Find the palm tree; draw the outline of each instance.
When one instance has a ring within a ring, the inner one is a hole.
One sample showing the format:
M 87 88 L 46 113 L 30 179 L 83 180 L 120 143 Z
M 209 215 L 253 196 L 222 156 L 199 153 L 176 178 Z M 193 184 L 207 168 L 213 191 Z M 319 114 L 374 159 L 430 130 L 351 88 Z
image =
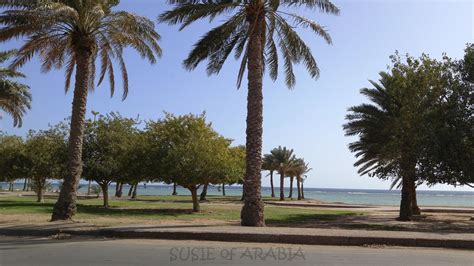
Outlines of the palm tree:
M 292 170 L 295 165 L 296 160 L 292 149 L 288 149 L 284 147 L 279 146 L 278 148 L 274 148 L 271 152 L 272 157 L 274 158 L 274 162 L 278 165 L 277 170 L 280 175 L 280 201 L 284 201 L 285 200 L 284 191 L 284 178 L 287 176 L 288 172 Z
M 8 68 L 4 68 L 0 67 L 0 109 L 7 113 L 11 115 L 13 119 L 13 123 L 14 127 L 21 127 L 22 123 L 22 118 L 26 111 L 26 110 L 31 108 L 31 102 L 32 98 L 28 86 L 14 81 L 11 79 L 25 77 L 22 73 Z M 17 51 L 11 50 L 13 51 L 0 52 L 0 64 L 5 62 L 11 58 Z
M 412 205 L 412 200 L 417 173 L 416 170 L 417 159 L 412 150 L 408 139 L 399 135 L 394 129 L 401 128 L 400 120 L 402 107 L 397 98 L 398 93 L 397 89 L 399 84 L 392 82 L 392 78 L 388 73 L 382 72 L 379 84 L 370 80 L 374 88 L 363 88 L 360 93 L 367 96 L 373 104 L 364 104 L 349 108 L 350 113 L 345 117 L 349 122 L 343 126 L 347 136 L 352 136 L 357 135 L 359 139 L 349 144 L 349 149 L 356 154 L 358 159 L 354 165 L 359 168 L 358 173 L 361 175 L 376 175 L 382 178 L 395 177 L 400 176 L 402 185 L 402 196 L 400 208 L 399 220 L 409 220 L 412 214 L 412 209 L 416 209 Z
M 338 14 L 340 10 L 328 0 L 279 0 L 240 0 L 236 1 L 222 0 L 167 0 L 174 5 L 173 9 L 160 15 L 159 20 L 171 24 L 181 24 L 181 30 L 196 21 L 207 18 L 211 20 L 221 14 L 230 14 L 226 21 L 205 34 L 195 45 L 184 63 L 185 67 L 190 70 L 194 69 L 203 61 L 208 59 L 207 68 L 207 74 L 218 74 L 232 50 L 236 52 L 234 57 L 242 59 L 238 73 L 237 86 L 240 87 L 246 68 L 248 83 L 246 145 L 246 171 L 244 185 L 245 199 L 241 214 L 241 224 L 245 226 L 264 226 L 263 202 L 261 196 L 262 135 L 263 131 L 263 97 L 262 82 L 264 69 L 268 69 L 270 76 L 273 80 L 277 80 L 279 64 L 278 47 L 284 62 L 283 66 L 286 77 L 286 83 L 289 88 L 293 88 L 295 84 L 295 76 L 293 70 L 293 64 L 302 62 L 313 78 L 319 78 L 319 69 L 310 49 L 295 31 L 296 26 L 308 28 L 314 33 L 322 37 L 327 43 L 331 43 L 331 38 L 324 28 L 316 22 L 294 13 L 290 13 L 289 9 L 303 6 L 313 10 L 318 9 L 325 13 Z M 288 23 L 288 17 L 292 22 Z
M 305 176 L 308 172 L 312 170 L 312 168 L 309 168 L 309 164 L 305 163 L 304 159 L 300 158 L 296 160 L 295 165 L 293 169 L 294 174 L 296 177 L 297 182 L 298 200 L 300 200 L 304 197 L 302 189 L 302 184 L 303 176 Z
M 277 169 L 278 166 L 275 163 L 272 155 L 270 154 L 265 154 L 262 160 L 262 170 L 266 170 L 270 172 L 269 174 L 270 178 L 271 192 L 271 197 L 274 198 L 275 196 L 273 180 L 273 174 Z
M 123 81 L 123 100 L 128 94 L 128 76 L 123 56 L 123 50 L 128 47 L 135 49 L 142 57 L 147 59 L 152 63 L 156 63 L 156 57 L 161 55 L 161 50 L 158 44 L 160 36 L 154 29 L 154 23 L 146 18 L 122 11 L 112 11 L 112 7 L 118 4 L 118 0 L 90 0 L 86 1 L 70 0 L 45 0 L 41 1 L 27 0 L 23 1 L 7 0 L 0 0 L 0 8 L 5 10 L 0 15 L 0 22 L 3 26 L 0 30 L 0 41 L 6 41 L 15 38 L 26 37 L 25 43 L 19 50 L 11 66 L 14 70 L 21 67 L 35 55 L 39 54 L 42 60 L 42 71 L 48 71 L 54 68 L 66 68 L 65 89 L 69 89 L 72 76 L 75 69 L 75 83 L 72 107 L 67 176 L 62 184 L 60 195 L 53 211 L 52 220 L 62 220 L 69 219 L 76 213 L 76 190 L 82 171 L 82 147 L 88 91 L 94 89 L 96 69 L 96 59 L 100 58 L 100 67 L 98 85 L 100 85 L 107 74 L 110 81 L 110 90 L 112 96 L 115 90 L 113 60 L 117 61 Z

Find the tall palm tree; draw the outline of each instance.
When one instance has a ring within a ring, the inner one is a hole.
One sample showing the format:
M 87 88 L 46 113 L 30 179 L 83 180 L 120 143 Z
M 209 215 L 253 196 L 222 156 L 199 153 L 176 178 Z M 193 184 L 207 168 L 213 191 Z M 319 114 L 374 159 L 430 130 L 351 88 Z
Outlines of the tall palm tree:
M 76 213 L 76 190 L 82 171 L 82 148 L 88 90 L 94 89 L 96 69 L 96 60 L 100 58 L 100 67 L 98 85 L 100 85 L 107 74 L 110 81 L 110 90 L 112 96 L 115 90 L 113 60 L 117 61 L 123 81 L 123 100 L 128 94 L 128 76 L 123 56 L 124 49 L 130 47 L 134 49 L 144 58 L 148 59 L 150 63 L 156 63 L 156 57 L 161 55 L 161 49 L 158 44 L 160 36 L 154 29 L 154 23 L 146 18 L 122 11 L 112 11 L 118 0 L 44 0 L 40 1 L 32 0 L 0 0 L 0 6 L 4 11 L 0 15 L 0 22 L 3 26 L 0 30 L 0 41 L 6 41 L 15 38 L 26 37 L 25 43 L 19 50 L 11 66 L 15 69 L 21 67 L 35 55 L 39 54 L 42 60 L 42 71 L 48 71 L 54 68 L 66 68 L 65 89 L 69 89 L 72 76 L 75 69 L 75 81 L 69 141 L 68 174 L 63 183 L 59 198 L 53 210 L 52 220 L 62 220 L 69 219 Z
M 269 174 L 270 178 L 271 192 L 271 197 L 274 198 L 275 196 L 273 180 L 273 174 L 277 169 L 278 166 L 275 163 L 272 155 L 270 154 L 266 154 L 263 156 L 262 163 L 262 170 L 266 170 L 270 172 Z
M 274 159 L 274 161 L 278 166 L 277 170 L 280 175 L 280 201 L 284 201 L 285 200 L 284 189 L 284 179 L 287 175 L 293 168 L 294 167 L 296 162 L 296 158 L 294 154 L 292 149 L 288 149 L 284 147 L 279 146 L 278 148 L 273 148 L 275 149 L 271 150 L 271 154 Z
M 27 110 L 31 108 L 31 103 L 32 97 L 28 86 L 12 80 L 12 79 L 25 77 L 24 74 L 9 68 L 0 67 L 0 109 L 12 116 L 14 128 L 15 126 L 22 127 L 22 119 Z M 0 52 L 0 64 L 2 64 L 11 58 L 17 51 L 11 50 L 13 51 Z
M 313 21 L 290 11 L 290 9 L 303 6 L 313 10 L 318 9 L 325 13 L 338 14 L 340 10 L 328 0 L 209 0 L 205 1 L 195 0 L 167 0 L 174 5 L 173 9 L 160 15 L 159 20 L 171 24 L 181 24 L 181 30 L 196 21 L 207 18 L 212 20 L 219 15 L 226 14 L 230 15 L 225 22 L 208 32 L 197 42 L 184 63 L 185 67 L 190 70 L 194 69 L 203 61 L 207 59 L 207 71 L 209 75 L 218 73 L 232 51 L 235 51 L 235 58 L 242 58 L 236 84 L 240 87 L 246 68 L 248 83 L 246 145 L 246 170 L 244 188 L 245 200 L 241 214 L 241 224 L 247 226 L 264 226 L 263 202 L 261 196 L 262 132 L 263 134 L 263 97 L 262 82 L 264 69 L 268 69 L 271 79 L 276 80 L 278 75 L 279 61 L 278 49 L 283 60 L 283 66 L 286 77 L 286 83 L 289 88 L 293 88 L 295 84 L 295 77 L 292 64 L 303 63 L 313 79 L 319 77 L 319 69 L 310 49 L 295 31 L 296 26 L 308 28 L 314 33 L 322 37 L 327 43 L 331 43 L 331 39 L 324 27 Z

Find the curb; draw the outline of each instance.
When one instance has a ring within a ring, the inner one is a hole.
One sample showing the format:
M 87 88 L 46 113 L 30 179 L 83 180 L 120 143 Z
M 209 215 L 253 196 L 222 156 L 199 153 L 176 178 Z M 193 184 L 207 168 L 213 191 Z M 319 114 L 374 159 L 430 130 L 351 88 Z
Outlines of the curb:
M 412 238 L 376 237 L 342 236 L 302 235 L 289 234 L 247 233 L 200 232 L 166 231 L 142 231 L 101 229 L 95 230 L 48 229 L 39 230 L 31 229 L 24 229 L 8 230 L 0 229 L 0 235 L 11 236 L 24 236 L 47 237 L 60 233 L 68 234 L 74 236 L 105 237 L 111 238 L 134 239 L 155 239 L 178 240 L 195 240 L 212 241 L 235 242 L 269 243 L 282 244 L 321 245 L 352 246 L 377 245 L 416 247 L 424 247 L 445 248 L 474 250 L 474 240 L 448 239 Z

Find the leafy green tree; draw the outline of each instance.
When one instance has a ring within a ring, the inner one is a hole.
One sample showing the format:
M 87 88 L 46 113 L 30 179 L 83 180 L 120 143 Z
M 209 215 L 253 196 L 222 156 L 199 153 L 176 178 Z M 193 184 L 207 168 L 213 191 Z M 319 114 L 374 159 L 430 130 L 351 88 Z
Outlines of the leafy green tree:
M 155 166 L 149 169 L 151 173 L 149 174 L 156 180 L 161 180 L 169 184 L 175 182 L 179 185 L 187 189 L 191 192 L 193 204 L 193 211 L 197 212 L 201 211 L 197 194 L 198 188 L 205 184 L 212 183 L 221 183 L 222 177 L 219 167 L 224 164 L 227 157 L 229 141 L 221 136 L 212 129 L 211 125 L 205 121 L 205 115 L 188 115 L 176 116 L 172 114 L 166 113 L 165 118 L 158 121 L 151 121 L 147 123 L 146 131 L 148 135 L 151 149 L 150 154 Z
M 242 182 L 244 178 L 245 172 L 245 148 L 246 147 L 242 146 L 229 147 L 229 157 L 226 163 L 227 164 L 227 168 L 224 181 L 222 183 L 222 188 L 223 196 L 225 196 L 225 184 L 230 185 Z
M 456 186 L 463 185 L 474 187 L 474 137 L 474 44 L 468 44 L 465 51 L 465 57 L 461 60 L 454 60 L 445 56 L 443 62 L 448 70 L 443 73 L 445 77 L 448 81 L 448 85 L 438 101 L 429 118 L 430 134 L 427 138 L 426 150 L 421 162 L 423 176 L 428 184 L 444 183 Z
M 340 10 L 328 0 L 314 0 L 310 1 L 290 0 L 240 0 L 236 1 L 220 0 L 201 1 L 197 0 L 167 0 L 174 5 L 173 9 L 160 15 L 159 20 L 171 24 L 181 24 L 181 30 L 198 20 L 208 18 L 212 21 L 217 15 L 230 14 L 225 22 L 208 32 L 197 42 L 184 63 L 185 67 L 190 70 L 194 69 L 202 62 L 207 59 L 207 71 L 208 75 L 219 73 L 230 53 L 234 50 L 236 59 L 242 57 L 241 65 L 238 73 L 237 86 L 240 86 L 246 69 L 248 76 L 247 116 L 246 145 L 246 171 L 244 187 L 245 195 L 241 224 L 245 226 L 264 226 L 264 208 L 261 196 L 261 181 L 263 114 L 263 77 L 264 69 L 268 69 L 271 79 L 276 80 L 278 76 L 279 60 L 278 50 L 283 60 L 283 66 L 286 77 L 286 83 L 289 88 L 293 88 L 295 84 L 295 77 L 292 64 L 303 63 L 312 78 L 319 78 L 319 69 L 310 49 L 294 29 L 298 26 L 309 29 L 314 33 L 322 37 L 327 43 L 331 43 L 331 39 L 324 27 L 313 21 L 295 13 L 291 13 L 290 9 L 303 6 L 312 10 L 318 9 L 325 13 L 338 14 Z
M 25 148 L 24 141 L 21 137 L 12 135 L 7 135 L 0 131 L 0 180 L 11 183 L 10 184 L 9 190 L 13 191 L 13 182 L 18 179 L 23 178 L 27 176 L 29 164 L 28 159 L 25 152 Z
M 29 161 L 28 176 L 31 181 L 32 190 L 37 194 L 37 202 L 44 202 L 44 192 L 51 185 L 48 179 L 53 178 L 58 179 L 62 179 L 66 173 L 67 151 L 67 146 L 66 135 L 60 126 L 53 126 L 46 130 L 41 130 L 37 131 L 31 130 L 28 134 L 25 146 L 25 150 Z
M 12 79 L 19 78 L 25 78 L 24 74 L 14 70 L 7 68 L 0 67 L 0 109 L 7 113 L 11 115 L 13 119 L 13 125 L 16 126 L 21 127 L 22 123 L 22 119 L 27 110 L 31 108 L 31 103 L 32 97 L 28 86 L 17 82 Z M 16 51 L 8 51 L 6 52 L 0 52 L 0 65 L 8 60 L 14 55 Z
M 103 195 L 103 207 L 109 207 L 109 193 L 108 189 L 111 182 L 116 181 L 127 174 L 126 169 L 129 165 L 128 158 L 128 152 L 133 144 L 134 134 L 137 134 L 136 124 L 136 120 L 129 118 L 124 118 L 119 114 L 114 112 L 104 115 L 99 115 L 96 121 L 88 120 L 84 142 L 84 151 L 83 155 L 84 167 L 84 177 L 88 180 L 93 180 L 97 182 L 101 188 Z
M 19 50 L 11 66 L 16 69 L 22 66 L 37 53 L 41 58 L 43 71 L 65 67 L 66 71 L 66 92 L 69 88 L 72 77 L 75 70 L 75 81 L 74 92 L 69 140 L 68 173 L 63 183 L 59 197 L 53 211 L 52 220 L 68 220 L 76 213 L 76 189 L 82 173 L 82 148 L 84 133 L 87 98 L 88 91 L 94 88 L 96 69 L 96 59 L 100 58 L 100 67 L 98 84 L 101 84 L 107 74 L 110 81 L 111 96 L 115 92 L 113 60 L 118 62 L 123 82 L 123 100 L 128 94 L 128 76 L 123 56 L 124 49 L 128 47 L 133 48 L 144 58 L 148 59 L 151 63 L 155 63 L 156 57 L 161 55 L 161 50 L 157 42 L 161 37 L 154 29 L 154 23 L 146 18 L 122 11 L 113 11 L 112 7 L 118 4 L 118 0 L 93 0 L 85 1 L 55 0 L 33 1 L 0 0 L 0 7 L 3 11 L 0 15 L 0 22 L 3 26 L 0 30 L 0 42 L 20 37 L 26 39 L 25 43 Z
M 293 149 L 288 149 L 285 147 L 278 146 L 280 147 L 272 149 L 270 153 L 273 158 L 275 165 L 277 165 L 277 170 L 280 175 L 280 201 L 285 201 L 284 188 L 284 178 L 287 176 L 288 172 L 292 170 L 295 165 L 296 156 L 295 158 Z
M 446 64 L 430 59 L 426 54 L 417 59 L 407 55 L 405 63 L 398 54 L 391 57 L 393 66 L 389 72 L 381 72 L 379 83 L 371 81 L 373 88 L 363 88 L 360 93 L 370 98 L 371 104 L 364 104 L 350 108 L 347 117 L 348 123 L 343 126 L 347 136 L 357 136 L 358 140 L 349 145 L 349 149 L 356 154 L 357 159 L 355 166 L 359 167 L 359 174 L 364 175 L 376 176 L 383 179 L 401 177 L 402 183 L 402 191 L 399 220 L 410 220 L 413 210 L 417 211 L 418 207 L 414 204 L 415 182 L 423 177 L 422 170 L 422 159 L 426 153 L 427 143 L 432 131 L 430 122 L 433 118 L 433 112 L 436 108 L 436 104 L 443 96 L 448 84 L 444 74 L 446 70 Z

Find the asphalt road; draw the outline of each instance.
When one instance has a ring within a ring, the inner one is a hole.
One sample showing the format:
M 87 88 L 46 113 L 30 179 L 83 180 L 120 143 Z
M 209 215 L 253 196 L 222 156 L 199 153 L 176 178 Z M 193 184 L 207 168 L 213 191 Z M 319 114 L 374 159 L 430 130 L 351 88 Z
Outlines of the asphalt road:
M 225 265 L 257 265 L 261 266 L 290 265 L 379 265 L 387 266 L 392 265 L 469 265 L 474 266 L 474 251 L 416 248 L 374 247 L 357 247 L 311 246 L 243 243 L 191 241 L 145 240 L 124 240 L 75 238 L 63 240 L 56 240 L 44 238 L 22 238 L 0 237 L 0 265 L 69 265 L 73 266 L 98 265 Z

